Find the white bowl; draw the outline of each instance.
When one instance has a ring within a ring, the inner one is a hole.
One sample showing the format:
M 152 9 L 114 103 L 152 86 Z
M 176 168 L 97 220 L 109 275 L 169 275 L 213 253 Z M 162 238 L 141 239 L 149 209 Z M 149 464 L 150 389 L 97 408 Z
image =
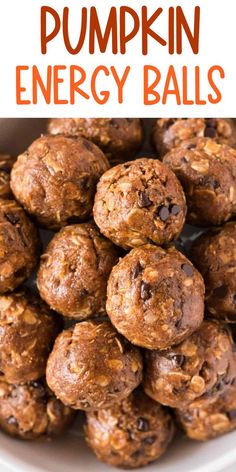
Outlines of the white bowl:
M 90 472 L 111 472 L 115 469 L 99 462 L 88 448 L 83 438 L 81 433 L 78 433 L 78 426 L 60 439 L 49 441 L 23 442 L 23 441 L 10 438 L 2 434 L 0 436 L 0 471 L 2 465 L 6 465 L 15 472 L 75 472 L 87 470 Z M 236 463 L 236 432 L 235 432 L 205 443 L 199 443 L 180 438 L 173 442 L 166 454 L 159 460 L 148 466 L 147 472 L 217 472 L 225 470 L 232 465 Z M 144 471 L 143 467 L 140 471 Z
M 94 455 L 90 452 L 83 438 L 80 426 L 77 422 L 73 429 L 57 440 L 49 441 L 26 442 L 14 439 L 0 433 L 0 471 L 5 466 L 16 472 L 75 472 L 87 470 L 91 472 L 107 472 L 115 469 L 98 462 Z M 147 472 L 217 472 L 222 471 L 236 463 L 236 431 L 218 439 L 205 443 L 199 443 L 187 440 L 181 437 L 175 440 L 165 455 L 158 461 L 148 466 Z M 8 152 L 16 154 L 24 150 L 33 139 L 45 131 L 46 120 L 12 119 L 0 119 L 0 152 Z M 145 151 L 149 149 L 145 146 Z

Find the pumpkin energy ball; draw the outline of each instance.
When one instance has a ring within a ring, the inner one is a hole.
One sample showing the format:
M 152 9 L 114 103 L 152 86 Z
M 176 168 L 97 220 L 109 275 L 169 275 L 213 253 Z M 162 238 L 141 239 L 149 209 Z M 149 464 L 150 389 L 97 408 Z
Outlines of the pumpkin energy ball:
M 39 380 L 23 385 L 15 385 L 0 381 L 0 428 L 12 436 L 18 437 L 25 440 L 35 439 L 42 436 L 53 436 L 62 433 L 71 423 L 74 417 L 74 411 L 61 403 L 60 400 L 56 399 L 43 380 Z
M 172 248 L 166 250 L 151 244 L 134 249 L 128 254 L 113 268 L 108 282 L 107 299 L 107 312 L 115 328 L 132 343 L 150 349 L 165 349 L 182 341 L 191 335 L 202 324 L 204 307 L 204 284 L 201 276 L 189 261 L 180 253 L 176 249 Z
M 81 136 L 93 142 L 99 147 L 101 148 L 111 163 L 123 162 L 133 158 L 140 148 L 143 140 L 143 129 L 141 120 L 134 118 L 129 119 L 127 118 L 74 118 L 72 119 L 68 118 L 56 119 L 54 118 L 50 120 L 48 128 L 50 134 L 56 135 L 61 134 L 72 136 Z
M 19 156 L 11 171 L 11 188 L 16 198 L 30 214 L 36 217 L 39 223 L 48 228 L 57 229 L 71 222 L 79 222 L 90 216 L 92 209 L 96 185 L 100 177 L 109 167 L 108 161 L 100 149 L 92 143 L 82 138 L 76 138 L 61 136 L 42 136 L 34 142 L 25 153 Z
M 231 222 L 218 229 L 213 229 L 198 238 L 193 245 L 191 255 L 196 266 L 204 277 L 206 289 L 206 304 L 208 312 L 214 317 L 227 322 L 236 323 L 236 222 Z
M 142 379 L 142 359 L 139 350 L 120 336 L 108 321 L 84 321 L 61 333 L 56 340 L 53 350 L 48 359 L 46 375 L 48 385 L 55 394 L 63 403 L 76 409 L 91 410 L 110 407 L 128 396 L 140 383 Z
M 222 145 L 218 144 L 213 140 L 205 138 L 200 138 L 196 140 L 187 141 L 177 148 L 173 150 L 164 157 L 163 161 L 176 175 L 179 179 L 184 189 L 187 201 L 188 208 L 187 219 L 192 224 L 208 226 L 213 225 L 218 225 L 230 219 L 236 213 L 236 150 L 226 145 Z
M 179 235 L 185 222 L 186 208 L 185 197 L 181 186 L 174 173 L 158 160 L 144 158 L 116 166 L 105 173 L 98 184 L 94 208 L 94 218 L 102 233 L 116 244 L 126 249 L 152 242 L 162 245 L 171 241 Z
M 72 317 L 81 320 L 97 314 L 104 314 L 105 308 L 107 280 L 113 265 L 117 262 L 118 258 L 117 250 L 110 241 L 103 237 L 92 222 L 83 224 L 67 226 L 54 236 L 50 243 L 46 252 L 42 257 L 40 268 L 38 274 L 38 286 L 40 294 L 50 307 L 66 316 Z
M 46 362 L 55 338 L 60 330 L 61 326 L 60 320 L 56 314 L 50 312 L 49 308 L 42 302 L 38 296 L 32 294 L 19 292 L 12 294 L 0 296 L 0 365 L 1 379 L 11 383 L 17 384 L 24 383 L 38 379 L 45 374 Z
M 2 293 L 13 290 L 26 280 L 32 273 L 38 261 L 39 240 L 36 228 L 26 215 L 23 209 L 13 200 L 6 200 L 0 199 L 0 293 Z
M 166 450 L 172 440 L 174 432 L 174 423 L 169 413 L 159 404 L 151 400 L 141 391 L 135 391 L 126 399 L 110 408 L 87 413 L 87 424 L 85 427 L 86 438 L 89 445 L 101 461 L 117 467 L 131 469 L 143 466 L 158 459 Z
M 236 387 L 229 387 L 218 399 L 205 398 L 195 401 L 186 407 L 178 410 L 176 412 L 177 419 L 187 436 L 192 439 L 200 441 L 206 441 L 230 432 L 236 429 Z
M 157 120 L 153 128 L 152 139 L 156 151 L 162 156 L 176 147 L 180 145 L 185 141 L 190 139 L 203 137 L 215 139 L 218 143 L 226 144 L 233 147 L 236 145 L 236 128 L 233 119 L 208 118 L 189 118 L 185 119 L 169 118 L 171 119 L 162 118 Z
M 162 404 L 175 408 L 181 408 L 197 399 L 207 395 L 213 398 L 219 395 L 236 377 L 236 357 L 233 351 L 234 346 L 231 334 L 227 328 L 215 321 L 204 321 L 199 330 L 194 333 L 180 344 L 174 347 L 161 351 L 146 351 L 145 356 L 145 368 L 144 388 L 146 393 L 152 398 Z

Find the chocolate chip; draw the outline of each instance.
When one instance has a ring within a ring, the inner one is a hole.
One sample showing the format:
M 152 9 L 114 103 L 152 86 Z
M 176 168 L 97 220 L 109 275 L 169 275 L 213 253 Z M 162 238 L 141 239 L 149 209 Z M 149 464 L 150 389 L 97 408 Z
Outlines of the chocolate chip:
M 193 267 L 191 265 L 187 264 L 182 264 L 181 268 L 185 273 L 188 277 L 192 277 L 193 275 Z
M 145 438 L 142 440 L 142 443 L 149 445 L 152 445 L 156 440 L 156 436 L 149 436 Z
M 186 157 L 183 156 L 181 159 L 181 163 L 182 162 L 186 164 L 188 163 L 188 159 L 187 161 Z
M 177 329 L 181 327 L 182 322 L 182 318 L 179 319 L 175 322 L 175 326 Z
M 228 412 L 227 413 L 228 418 L 231 420 L 231 421 L 236 419 L 236 409 L 235 409 L 233 410 L 232 410 Z
M 16 225 L 20 220 L 19 216 L 11 213 L 5 213 L 5 216 L 6 218 L 11 224 Z
M 236 305 L 236 294 L 235 293 L 233 297 L 233 301 Z
M 152 202 L 144 191 L 139 191 L 139 194 L 138 205 L 140 208 L 144 208 L 148 207 L 152 205 Z
M 216 129 L 212 127 L 207 126 L 205 129 L 204 134 L 205 137 L 214 138 L 216 137 Z
M 149 431 L 149 421 L 146 419 L 142 417 L 139 417 L 137 420 L 137 427 L 138 431 L 142 431 L 145 432 Z
M 208 177 L 206 176 L 200 179 L 199 178 L 199 183 L 201 186 L 208 187 L 215 189 L 219 188 L 220 186 L 219 182 L 215 179 L 212 177 Z
M 141 286 L 141 299 L 145 301 L 146 300 L 150 299 L 151 297 L 151 288 L 150 284 L 146 283 L 147 282 L 142 281 Z
M 191 150 L 191 149 L 195 149 L 197 147 L 196 144 L 190 143 L 186 145 L 186 149 Z M 188 162 L 187 159 L 186 162 Z
M 172 205 L 170 208 L 170 213 L 175 216 L 179 214 L 181 210 L 181 207 L 178 205 Z
M 80 292 L 80 296 L 83 297 L 87 297 L 89 295 L 89 291 L 85 288 L 83 287 Z
M 7 423 L 10 425 L 18 426 L 18 422 L 16 418 L 13 416 L 11 416 L 7 418 Z
M 142 448 L 140 449 L 139 449 L 132 453 L 131 456 L 132 458 L 137 459 L 141 457 L 142 455 L 143 457 L 144 452 Z M 125 468 L 127 468 L 126 466 Z
M 213 178 L 212 178 L 209 183 L 210 183 L 211 187 L 214 189 L 216 189 L 220 187 L 220 185 L 218 181 Z
M 158 210 L 158 214 L 161 220 L 164 222 L 169 218 L 170 214 L 168 207 L 164 206 L 161 206 Z
M 185 361 L 185 356 L 180 354 L 175 354 L 171 356 L 171 360 L 174 361 L 174 362 L 177 366 L 182 367 Z
M 228 290 L 227 286 L 223 285 L 222 286 L 215 288 L 213 292 L 214 293 L 212 294 L 218 298 L 222 299 L 226 297 L 227 296 Z
M 140 263 L 141 262 L 137 262 L 136 266 L 133 268 L 132 273 L 132 278 L 135 279 L 137 278 L 140 273 L 142 273 L 143 268 L 142 267 Z
M 192 415 L 189 413 L 187 412 L 183 414 L 183 419 L 186 423 L 187 422 L 191 423 L 193 419 Z

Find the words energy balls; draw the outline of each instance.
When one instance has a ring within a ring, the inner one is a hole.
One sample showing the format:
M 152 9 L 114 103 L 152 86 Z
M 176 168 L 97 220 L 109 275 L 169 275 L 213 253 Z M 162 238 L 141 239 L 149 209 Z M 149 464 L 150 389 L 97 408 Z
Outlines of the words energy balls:
M 166 250 L 152 245 L 146 245 L 134 249 L 122 259 L 113 269 L 109 278 L 107 294 L 107 312 L 116 329 L 132 343 L 150 349 L 164 349 L 180 342 L 187 337 L 199 327 L 203 319 L 204 303 L 204 284 L 201 276 L 189 261 L 180 253 L 176 249 L 172 248 Z
M 97 187 L 97 193 L 95 197 L 94 218 L 102 233 L 116 244 L 126 249 L 152 242 L 160 245 L 169 242 L 178 236 L 184 224 L 186 212 L 186 206 L 184 194 L 180 184 L 173 172 L 157 160 L 144 158 L 134 161 L 119 165 L 106 172 L 102 177 Z
M 62 402 L 75 409 L 92 410 L 109 407 L 127 397 L 140 383 L 142 379 L 142 359 L 139 350 L 122 338 L 108 321 L 84 321 L 61 333 L 55 342 L 53 350 L 49 357 L 46 374 L 49 387 Z
M 61 136 L 42 136 L 34 142 L 25 153 L 19 156 L 11 171 L 11 187 L 14 194 L 17 199 L 29 213 L 35 216 L 40 224 L 48 228 L 57 229 L 71 222 L 79 222 L 87 218 L 91 214 L 96 185 L 100 177 L 109 167 L 108 161 L 100 149 L 92 143 L 82 138 L 76 138 Z

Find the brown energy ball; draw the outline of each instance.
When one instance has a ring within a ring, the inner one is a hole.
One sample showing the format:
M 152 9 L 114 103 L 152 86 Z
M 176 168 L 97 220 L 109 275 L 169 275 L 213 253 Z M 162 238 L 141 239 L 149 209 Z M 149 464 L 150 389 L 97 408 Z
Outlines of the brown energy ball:
M 214 317 L 229 322 L 236 323 L 236 222 L 229 222 L 220 229 L 213 229 L 198 238 L 194 243 L 192 247 L 191 256 L 195 264 L 204 277 L 206 289 L 206 304 L 208 312 Z
M 54 340 L 61 328 L 61 322 L 57 315 L 51 312 L 47 306 L 35 294 L 20 292 L 8 295 L 0 296 L 0 369 L 1 379 L 11 383 L 19 384 L 38 379 L 45 374 L 46 361 L 53 344 Z
M 37 281 L 40 294 L 50 307 L 66 316 L 80 320 L 85 319 L 93 315 L 104 314 L 105 310 L 107 280 L 113 265 L 118 261 L 118 254 L 116 249 L 111 242 L 103 237 L 92 222 L 83 224 L 67 226 L 54 236 L 41 260 Z
M 234 351 L 234 346 L 231 334 L 227 328 L 215 321 L 204 321 L 199 330 L 194 333 L 188 338 L 178 345 L 163 351 L 146 351 L 145 356 L 145 369 L 144 388 L 146 393 L 155 400 L 165 405 L 176 408 L 182 408 L 182 406 L 188 404 L 196 399 L 205 395 L 215 397 L 235 379 L 236 375 L 236 357 Z
M 76 138 L 61 136 L 42 136 L 34 142 L 25 153 L 19 156 L 11 171 L 11 187 L 15 196 L 30 214 L 34 215 L 40 224 L 51 229 L 57 229 L 71 222 L 79 222 L 85 219 L 91 214 L 96 186 L 100 177 L 109 167 L 108 161 L 100 149 L 92 143 L 82 138 Z
M 230 219 L 236 212 L 236 150 L 226 145 L 222 145 L 218 144 L 213 140 L 205 138 L 201 138 L 191 141 L 187 141 L 177 148 L 173 150 L 164 157 L 163 161 L 176 175 L 179 179 L 184 189 L 187 201 L 188 211 L 186 220 L 193 224 L 209 226 L 212 225 L 218 225 Z
M 143 140 L 143 129 L 141 120 L 134 118 L 83 118 L 64 118 L 56 119 L 54 118 L 49 121 L 48 131 L 52 135 L 62 134 L 70 136 L 81 136 L 93 142 L 103 150 L 109 161 L 113 164 L 126 161 L 133 158 L 140 148 Z
M 96 455 L 98 459 L 113 466 L 127 469 L 131 469 L 143 466 L 158 459 L 166 450 L 172 440 L 174 433 L 174 423 L 169 413 L 159 404 L 151 400 L 141 391 L 135 391 L 126 399 L 110 408 L 87 413 L 87 423 L 85 427 L 86 438 L 89 445 Z
M 77 324 L 73 327 L 63 332 L 58 336 L 48 360 L 46 376 L 48 385 L 55 394 L 63 403 L 76 409 L 92 410 L 110 407 L 128 396 L 140 383 L 142 379 L 142 359 L 139 350 L 130 344 L 118 334 L 108 321 L 86 321 Z
M 62 433 L 71 423 L 74 417 L 74 411 L 62 404 L 52 393 L 46 385 L 43 380 L 39 380 L 23 385 L 15 385 L 0 381 L 0 428 L 12 436 L 18 437 L 25 440 L 34 439 L 43 436 L 53 436 Z
M 153 128 L 152 138 L 153 144 L 158 153 L 162 156 L 169 151 L 180 145 L 185 141 L 194 138 L 201 138 L 203 137 L 215 139 L 218 143 L 227 144 L 233 147 L 236 145 L 236 127 L 233 119 L 209 118 L 211 119 L 203 118 L 189 118 L 185 119 L 169 118 L 171 119 L 162 118 L 157 120 Z
M 204 441 L 215 438 L 232 431 L 236 429 L 236 388 L 234 387 L 228 388 L 218 399 L 205 398 L 195 401 L 186 407 L 176 411 L 177 420 L 189 438 L 200 441 Z
M 163 349 L 179 343 L 186 338 L 199 327 L 202 322 L 204 307 L 204 284 L 201 276 L 189 261 L 180 253 L 176 249 L 172 248 L 166 250 L 152 245 L 148 245 L 136 248 L 128 254 L 113 268 L 108 282 L 107 299 L 107 312 L 116 329 L 132 343 L 150 349 Z
M 13 290 L 27 279 L 31 275 L 37 264 L 38 260 L 39 240 L 36 228 L 26 215 L 23 209 L 13 200 L 6 200 L 0 199 L 0 293 L 2 293 Z
M 185 221 L 186 209 L 185 197 L 181 186 L 174 173 L 158 160 L 143 158 L 135 161 L 119 165 L 106 172 L 102 177 L 98 185 L 94 208 L 94 218 L 102 233 L 116 244 L 126 249 L 152 242 L 162 245 L 169 242 L 178 236 L 182 229 Z

